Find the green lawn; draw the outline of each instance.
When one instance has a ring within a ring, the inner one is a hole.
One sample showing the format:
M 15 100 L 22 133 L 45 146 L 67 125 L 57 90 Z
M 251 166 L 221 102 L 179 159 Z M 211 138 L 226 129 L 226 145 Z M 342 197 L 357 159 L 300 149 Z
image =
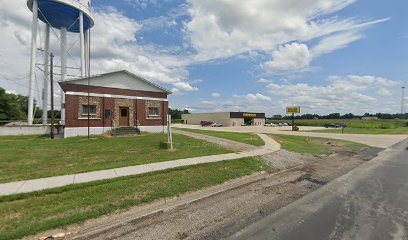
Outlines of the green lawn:
M 261 138 L 257 135 L 252 133 L 248 133 L 228 132 L 215 131 L 207 130 L 203 130 L 191 129 L 181 128 L 177 130 L 180 130 L 190 132 L 198 133 L 207 135 L 226 139 L 234 141 L 252 145 L 257 146 L 262 146 L 265 144 Z
M 408 134 L 408 119 L 375 119 L 371 120 L 351 119 L 297 119 L 294 123 L 298 126 L 318 126 L 322 127 L 326 124 L 330 124 L 343 123 L 349 126 L 345 129 L 345 133 L 358 134 Z M 330 129 L 326 131 L 324 130 L 316 131 L 319 132 L 341 133 L 341 129 Z M 292 122 L 289 120 L 275 120 L 269 121 L 266 122 L 282 123 L 283 122 Z
M 243 158 L 235 160 L 204 164 L 129 177 L 125 177 L 112 180 L 106 180 L 82 184 L 74 185 L 31 193 L 0 197 L 0 239 L 15 239 L 49 229 L 52 229 L 82 222 L 87 219 L 94 218 L 120 210 L 124 210 L 137 205 L 148 203 L 161 198 L 172 197 L 191 191 L 217 184 L 259 171 L 268 169 L 267 164 L 258 158 Z
M 168 150 L 160 148 L 160 142 L 167 141 L 167 135 L 163 134 L 148 134 L 143 136 L 109 138 L 102 136 L 94 136 L 89 140 L 85 137 L 81 137 L 53 140 L 51 140 L 44 136 L 22 136 L 0 137 L 0 183 L 61 175 L 107 169 L 186 158 L 227 153 L 231 151 L 205 141 L 191 138 L 183 135 L 174 134 L 173 141 L 176 149 L 173 153 Z
M 399 127 L 397 128 L 387 128 L 383 129 L 379 128 L 345 128 L 344 131 L 345 134 L 408 134 L 408 127 Z M 326 130 L 322 130 L 314 131 L 312 132 L 331 133 L 337 133 L 341 134 L 343 130 L 339 129 L 328 129 Z
M 353 142 L 338 140 L 310 137 L 298 136 L 276 135 L 270 135 L 273 139 L 280 143 L 282 148 L 289 151 L 293 152 L 310 154 L 315 155 L 324 155 L 330 153 L 330 149 L 328 144 L 325 143 L 329 142 L 336 144 L 334 145 L 348 147 L 352 149 L 360 149 L 366 147 L 366 145 Z

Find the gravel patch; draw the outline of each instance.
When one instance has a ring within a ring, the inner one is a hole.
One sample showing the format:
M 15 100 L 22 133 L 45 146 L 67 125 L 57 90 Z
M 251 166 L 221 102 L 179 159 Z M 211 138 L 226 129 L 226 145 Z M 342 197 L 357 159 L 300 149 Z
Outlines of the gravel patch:
M 263 157 L 272 168 L 279 171 L 283 170 L 300 165 L 313 162 L 319 159 L 318 157 L 312 155 L 306 154 L 301 154 L 287 151 L 287 150 L 282 149 L 277 152 L 263 156 Z

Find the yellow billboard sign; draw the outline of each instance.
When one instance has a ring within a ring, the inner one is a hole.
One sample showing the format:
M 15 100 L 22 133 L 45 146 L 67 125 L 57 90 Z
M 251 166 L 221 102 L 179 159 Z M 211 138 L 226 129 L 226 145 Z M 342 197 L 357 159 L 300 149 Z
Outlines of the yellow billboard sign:
M 286 113 L 289 114 L 296 114 L 300 113 L 300 106 L 297 106 L 293 107 L 287 107 L 286 109 Z
M 257 115 L 256 114 L 248 113 L 243 113 L 243 117 L 256 117 Z

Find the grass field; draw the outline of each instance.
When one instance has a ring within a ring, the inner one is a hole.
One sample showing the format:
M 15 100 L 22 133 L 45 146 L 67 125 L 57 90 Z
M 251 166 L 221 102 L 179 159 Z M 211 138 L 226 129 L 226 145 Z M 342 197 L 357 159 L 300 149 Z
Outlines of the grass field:
M 348 126 L 345 130 L 346 133 L 357 134 L 408 134 L 408 120 L 398 119 L 387 120 L 387 119 L 370 120 L 348 119 L 316 119 L 318 120 L 312 119 L 314 120 L 295 120 L 295 124 L 299 126 L 318 126 L 322 127 L 324 124 L 331 123 L 343 123 Z M 341 133 L 341 129 L 328 129 L 327 131 L 323 130 L 319 131 L 320 132 Z M 291 122 L 291 120 L 273 120 L 268 122 L 280 123 L 281 122 Z
M 375 128 L 345 128 L 344 130 L 344 134 L 408 134 L 408 127 L 400 127 L 396 128 L 383 129 Z M 336 133 L 341 134 L 343 130 L 339 129 L 328 129 L 326 130 L 320 130 L 314 131 L 312 132 L 331 133 Z
M 198 133 L 207 135 L 226 139 L 234 141 L 252 145 L 255 146 L 262 146 L 265 144 L 260 137 L 255 134 L 251 133 L 247 133 L 229 132 L 214 131 L 208 130 L 202 130 L 192 129 L 180 128 L 179 130 L 190 132 Z
M 160 142 L 167 142 L 167 135 L 163 134 L 150 134 L 141 136 L 108 138 L 103 136 L 94 136 L 89 140 L 84 137 L 69 138 L 65 139 L 51 140 L 44 136 L 22 136 L 0 137 L 0 183 L 61 175 L 107 169 L 165 161 L 185 158 L 220 154 L 232 152 L 217 145 L 201 140 L 194 139 L 186 136 L 174 134 L 173 140 L 176 150 L 173 152 L 160 148 Z
M 330 148 L 328 144 L 325 143 L 329 142 L 333 143 L 339 146 L 343 146 L 348 147 L 354 150 L 359 149 L 366 147 L 366 145 L 353 142 L 338 140 L 319 138 L 299 136 L 275 135 L 270 135 L 273 139 L 280 143 L 283 150 L 284 149 L 293 152 L 310 154 L 315 155 L 325 155 L 330 153 Z
M 262 170 L 267 170 L 268 167 L 264 161 L 257 158 L 245 158 L 235 160 L 184 167 L 176 169 L 111 180 L 106 180 L 84 184 L 74 185 L 32 193 L 0 197 L 0 240 L 19 238 L 49 229 L 61 227 L 76 223 L 82 222 L 87 219 L 94 218 L 120 210 L 128 209 L 133 206 L 151 202 L 160 198 L 173 197 L 191 191 L 217 184 Z

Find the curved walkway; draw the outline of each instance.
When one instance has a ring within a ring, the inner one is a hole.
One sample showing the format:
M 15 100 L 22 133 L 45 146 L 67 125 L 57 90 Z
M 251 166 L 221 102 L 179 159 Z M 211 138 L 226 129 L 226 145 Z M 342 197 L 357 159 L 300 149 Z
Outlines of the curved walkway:
M 0 184 L 0 196 L 22 193 L 32 192 L 36 191 L 64 186 L 74 184 L 83 183 L 100 180 L 109 179 L 158 171 L 185 166 L 229 160 L 264 155 L 280 150 L 280 144 L 275 141 L 266 135 L 262 134 L 257 134 L 265 143 L 265 145 L 258 148 L 247 150 L 241 152 L 191 158 L 140 165 L 90 172 L 52 177 Z
M 175 133 L 182 134 L 190 137 L 202 140 L 216 144 L 228 149 L 235 151 L 243 151 L 255 149 L 258 147 L 251 145 L 227 139 L 216 137 L 198 133 L 184 131 L 177 129 L 173 129 L 174 134 Z

